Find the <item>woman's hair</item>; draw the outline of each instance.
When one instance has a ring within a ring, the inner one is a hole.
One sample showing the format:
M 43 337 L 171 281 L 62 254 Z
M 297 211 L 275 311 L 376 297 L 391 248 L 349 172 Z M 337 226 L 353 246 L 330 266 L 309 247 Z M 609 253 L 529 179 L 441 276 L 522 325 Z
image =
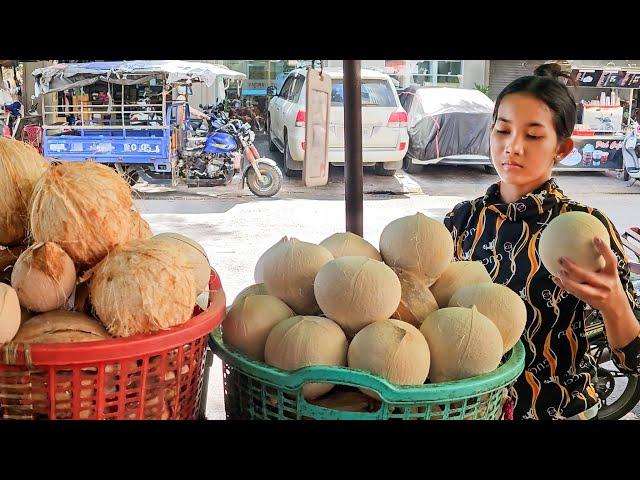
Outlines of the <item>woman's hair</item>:
M 566 78 L 575 86 L 575 80 L 567 73 L 562 71 L 561 67 L 556 63 L 547 63 L 538 66 L 534 71 L 534 75 L 517 78 L 501 91 L 496 100 L 493 115 L 493 123 L 495 124 L 500 104 L 506 95 L 518 93 L 530 95 L 546 104 L 553 111 L 554 128 L 560 142 L 571 136 L 576 122 L 577 110 L 575 100 L 566 85 L 560 82 L 557 78 L 562 77 Z

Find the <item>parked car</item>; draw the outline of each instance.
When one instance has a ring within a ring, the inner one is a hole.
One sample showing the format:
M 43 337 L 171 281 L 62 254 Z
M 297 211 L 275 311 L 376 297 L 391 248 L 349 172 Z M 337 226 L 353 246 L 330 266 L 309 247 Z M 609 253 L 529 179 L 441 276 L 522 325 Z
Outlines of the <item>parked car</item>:
M 400 168 L 408 146 L 407 121 L 407 114 L 402 107 L 397 93 L 389 76 L 372 70 L 361 69 L 362 127 L 363 133 L 362 146 L 363 164 L 369 166 L 375 165 L 375 172 L 380 175 L 391 176 Z M 271 151 L 279 150 L 284 156 L 284 171 L 287 176 L 291 176 L 302 170 L 304 157 L 306 92 L 306 69 L 297 69 L 290 72 L 281 88 L 270 101 L 267 114 L 266 126 L 269 137 Z M 323 73 L 331 77 L 332 83 L 329 129 L 328 159 L 331 164 L 344 164 L 345 155 L 344 144 L 343 73 L 341 69 L 331 68 L 324 68 Z
M 400 95 L 402 105 L 408 113 L 409 122 L 408 126 L 409 146 L 403 164 L 403 169 L 410 173 L 418 173 L 426 164 L 470 164 L 491 166 L 489 144 L 494 102 L 481 91 L 470 89 L 427 87 L 420 87 L 414 85 L 404 90 Z

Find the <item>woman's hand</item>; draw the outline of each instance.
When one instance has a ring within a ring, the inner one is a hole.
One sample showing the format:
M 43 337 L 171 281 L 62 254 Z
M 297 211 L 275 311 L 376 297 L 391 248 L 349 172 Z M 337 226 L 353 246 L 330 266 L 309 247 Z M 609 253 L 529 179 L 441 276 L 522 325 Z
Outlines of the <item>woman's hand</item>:
M 604 315 L 626 307 L 628 300 L 620 279 L 617 266 L 618 261 L 612 249 L 597 237 L 593 239 L 595 247 L 605 260 L 605 267 L 596 273 L 580 267 L 566 257 L 562 257 L 558 260 L 562 268 L 559 277 L 552 278 L 556 284 L 571 294 L 588 304 L 594 309 L 601 311 Z

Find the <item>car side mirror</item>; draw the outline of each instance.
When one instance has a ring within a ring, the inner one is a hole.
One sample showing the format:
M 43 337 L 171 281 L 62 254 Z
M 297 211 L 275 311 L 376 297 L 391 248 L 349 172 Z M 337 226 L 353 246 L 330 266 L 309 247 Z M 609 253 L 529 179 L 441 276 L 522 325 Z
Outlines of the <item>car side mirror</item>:
M 277 96 L 276 86 L 270 86 L 268 87 L 267 88 L 267 95 L 272 96 Z

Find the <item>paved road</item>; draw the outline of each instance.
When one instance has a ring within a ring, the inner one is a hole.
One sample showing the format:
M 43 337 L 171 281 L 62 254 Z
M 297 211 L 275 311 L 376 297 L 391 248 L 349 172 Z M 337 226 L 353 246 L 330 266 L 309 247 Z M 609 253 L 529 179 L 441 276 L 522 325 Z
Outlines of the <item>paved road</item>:
M 329 183 L 325 187 L 305 188 L 300 178 L 286 178 L 279 194 L 273 198 L 263 199 L 253 196 L 247 188 L 240 190 L 237 178 L 230 186 L 206 188 L 174 188 L 140 185 L 136 187 L 138 198 L 136 202 L 155 233 L 175 231 L 188 235 L 204 246 L 214 267 L 220 273 L 229 303 L 241 289 L 253 283 L 253 272 L 256 261 L 266 249 L 285 235 L 316 243 L 336 232 L 345 230 L 344 182 L 342 168 L 331 167 Z M 364 183 L 364 237 L 377 246 L 382 228 L 393 219 L 419 211 L 440 220 L 458 202 L 482 195 L 498 177 L 475 167 L 433 166 L 419 174 L 410 175 L 400 171 L 393 177 L 380 177 L 365 168 Z M 576 173 L 558 173 L 558 182 L 568 195 L 579 201 L 601 209 L 609 215 L 619 230 L 640 224 L 638 209 L 640 198 L 640 184 L 631 185 L 609 174 Z M 207 414 L 212 419 L 224 419 L 223 393 L 220 362 L 216 359 L 210 375 Z M 257 146 L 264 155 L 269 152 L 262 138 Z M 639 405 L 628 418 L 636 418 L 640 413 Z M 282 165 L 282 157 L 278 153 L 270 155 Z

